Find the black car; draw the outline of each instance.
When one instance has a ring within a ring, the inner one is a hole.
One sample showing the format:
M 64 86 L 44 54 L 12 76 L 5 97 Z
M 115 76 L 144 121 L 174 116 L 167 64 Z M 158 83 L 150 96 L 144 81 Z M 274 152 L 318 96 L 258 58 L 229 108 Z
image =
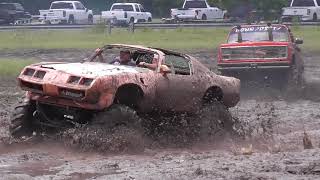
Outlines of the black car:
M 26 12 L 21 4 L 17 3 L 0 3 L 0 24 L 12 24 L 17 20 L 27 18 L 31 18 L 31 15 L 27 12 Z

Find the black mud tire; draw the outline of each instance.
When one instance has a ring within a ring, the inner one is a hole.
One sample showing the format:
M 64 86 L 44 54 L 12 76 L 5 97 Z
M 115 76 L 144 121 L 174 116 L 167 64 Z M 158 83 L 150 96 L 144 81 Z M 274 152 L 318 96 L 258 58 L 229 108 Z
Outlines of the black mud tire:
M 233 119 L 233 118 L 227 107 L 220 102 L 218 101 L 214 101 L 209 104 L 205 105 L 198 113 L 199 121 L 198 125 L 199 129 L 199 140 L 202 142 L 213 142 L 228 135 L 233 136 L 238 136 L 240 135 L 235 128 L 239 122 L 235 122 L 236 119 Z
M 72 24 L 70 25 L 75 24 L 75 19 L 73 15 L 70 15 L 68 19 L 68 24 Z
M 318 20 L 317 14 L 315 12 L 313 15 L 313 20 L 312 18 L 313 22 L 317 22 Z
M 148 22 L 152 22 L 152 18 L 150 16 L 147 21 Z
M 90 14 L 88 17 L 88 24 L 93 24 L 93 15 Z
M 19 104 L 15 107 L 11 117 L 10 122 L 9 131 L 11 136 L 17 138 L 24 136 L 28 136 L 32 134 L 34 130 L 35 127 L 33 125 L 33 113 L 36 109 L 35 104 L 31 101 L 26 101 L 24 102 Z
M 114 105 L 107 110 L 96 115 L 92 120 L 91 127 L 94 128 L 98 127 L 98 132 L 102 130 L 102 133 L 109 133 L 108 137 L 112 139 L 107 142 L 111 144 L 107 150 L 108 151 L 120 153 L 139 153 L 143 152 L 145 147 L 144 140 L 144 134 L 145 136 L 144 130 L 142 126 L 142 119 L 137 115 L 136 111 L 126 106 L 122 105 Z M 106 150 L 106 148 L 102 148 L 101 151 Z
M 203 14 L 201 18 L 201 20 L 207 20 L 207 18 L 206 14 Z
M 131 23 L 134 23 L 135 20 L 134 17 L 131 17 L 129 21 L 129 25 Z

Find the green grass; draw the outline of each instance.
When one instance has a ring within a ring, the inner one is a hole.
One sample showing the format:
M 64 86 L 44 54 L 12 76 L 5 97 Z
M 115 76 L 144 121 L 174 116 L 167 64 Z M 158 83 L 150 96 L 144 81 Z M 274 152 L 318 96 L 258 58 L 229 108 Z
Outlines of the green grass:
M 107 35 L 101 27 L 98 26 L 88 30 L 44 30 L 38 31 L 24 30 L 20 30 L 8 32 L 0 32 L 0 49 L 66 49 L 70 48 L 75 49 L 93 49 L 97 47 L 100 47 L 106 44 L 115 43 L 138 44 L 142 45 L 181 50 L 196 50 L 201 49 L 212 50 L 225 41 L 230 28 L 198 28 L 184 29 L 180 28 L 171 30 L 154 30 L 146 28 L 137 30 L 134 35 L 123 29 L 114 29 L 111 35 Z M 301 47 L 308 51 L 320 52 L 320 27 L 293 27 L 293 29 L 295 36 L 303 38 L 305 43 Z
M 0 49 L 62 49 L 69 48 L 84 49 L 100 47 L 100 46 L 111 43 L 119 43 L 136 44 L 173 49 L 211 49 L 215 47 L 226 39 L 227 29 L 222 28 L 210 29 L 186 29 L 164 30 L 152 30 L 147 28 L 138 30 L 133 34 L 123 29 L 122 30 L 116 29 L 109 35 L 102 33 L 98 26 L 93 29 L 87 30 L 69 30 L 65 31 L 57 30 L 47 30 L 37 31 L 23 30 L 8 32 L 0 32 Z
M 34 60 L 28 59 L 27 60 L 23 59 L 6 59 L 0 58 L 0 77 L 15 76 L 17 76 L 25 66 L 31 64 L 35 62 Z

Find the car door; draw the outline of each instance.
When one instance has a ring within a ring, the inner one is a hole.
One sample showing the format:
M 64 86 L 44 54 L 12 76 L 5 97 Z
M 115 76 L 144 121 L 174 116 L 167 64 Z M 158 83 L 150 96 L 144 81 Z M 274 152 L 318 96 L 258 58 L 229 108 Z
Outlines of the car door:
M 172 73 L 164 75 L 160 75 L 160 76 L 156 84 L 156 103 L 159 108 L 170 111 L 191 112 L 200 106 L 196 104 L 198 103 L 200 95 L 196 85 L 198 83 L 198 79 L 193 74 L 192 69 L 192 65 L 190 60 L 184 57 L 173 55 L 166 55 L 165 64 L 172 69 Z

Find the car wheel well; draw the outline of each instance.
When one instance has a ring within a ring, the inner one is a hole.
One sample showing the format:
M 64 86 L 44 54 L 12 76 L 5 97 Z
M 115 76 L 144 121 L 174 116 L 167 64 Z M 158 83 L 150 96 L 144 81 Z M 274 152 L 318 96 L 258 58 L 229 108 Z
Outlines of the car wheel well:
M 209 104 L 216 101 L 222 101 L 223 97 L 223 92 L 221 88 L 217 86 L 213 86 L 209 88 L 206 92 L 202 99 L 204 104 Z
M 134 84 L 127 84 L 120 86 L 117 90 L 114 100 L 114 103 L 117 104 L 121 104 L 125 105 L 134 109 L 136 109 L 140 100 L 141 100 L 144 95 L 143 90 L 138 85 Z

